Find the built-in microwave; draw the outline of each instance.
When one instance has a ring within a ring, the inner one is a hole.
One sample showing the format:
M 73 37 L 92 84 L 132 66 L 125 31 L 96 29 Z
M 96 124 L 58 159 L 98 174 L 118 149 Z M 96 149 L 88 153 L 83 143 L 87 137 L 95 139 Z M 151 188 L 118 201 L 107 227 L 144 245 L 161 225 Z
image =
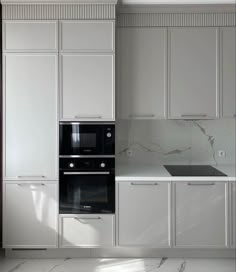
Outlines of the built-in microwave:
M 60 139 L 60 157 L 66 157 L 97 156 L 115 156 L 115 123 L 95 123 L 65 122 L 61 122 L 59 131 Z

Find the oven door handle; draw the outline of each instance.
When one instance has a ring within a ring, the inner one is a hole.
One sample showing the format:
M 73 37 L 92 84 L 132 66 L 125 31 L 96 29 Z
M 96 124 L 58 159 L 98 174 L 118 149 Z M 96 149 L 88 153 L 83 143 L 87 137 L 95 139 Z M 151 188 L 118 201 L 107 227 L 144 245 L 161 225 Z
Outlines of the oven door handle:
M 63 172 L 64 175 L 108 175 L 111 173 L 107 171 L 106 172 L 104 171 L 102 172 Z

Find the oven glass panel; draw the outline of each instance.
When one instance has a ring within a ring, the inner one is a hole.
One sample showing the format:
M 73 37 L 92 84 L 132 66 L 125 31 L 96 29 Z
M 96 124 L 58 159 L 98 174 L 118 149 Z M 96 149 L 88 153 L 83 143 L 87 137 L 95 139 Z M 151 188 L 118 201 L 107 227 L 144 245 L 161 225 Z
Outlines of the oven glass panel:
M 62 171 L 60 178 L 60 213 L 68 214 L 81 213 L 114 213 L 114 206 L 115 190 L 114 175 L 86 175 L 81 175 L 71 174 L 65 175 Z

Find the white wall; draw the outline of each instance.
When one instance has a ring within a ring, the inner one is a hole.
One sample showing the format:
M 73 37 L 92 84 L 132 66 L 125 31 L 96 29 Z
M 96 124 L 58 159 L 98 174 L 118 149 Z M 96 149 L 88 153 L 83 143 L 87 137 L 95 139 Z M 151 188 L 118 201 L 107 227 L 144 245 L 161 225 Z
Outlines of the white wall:
M 128 162 L 141 163 L 155 163 L 159 164 L 170 163 L 176 163 L 216 164 L 235 164 L 235 119 L 223 119 L 221 120 L 188 121 L 174 120 L 162 120 L 150 121 L 146 120 L 120 121 L 117 122 L 117 142 L 116 146 L 117 150 L 117 159 L 118 163 Z M 218 157 L 218 150 L 226 150 L 226 157 Z M 129 158 L 126 153 L 127 148 L 132 151 L 133 156 Z

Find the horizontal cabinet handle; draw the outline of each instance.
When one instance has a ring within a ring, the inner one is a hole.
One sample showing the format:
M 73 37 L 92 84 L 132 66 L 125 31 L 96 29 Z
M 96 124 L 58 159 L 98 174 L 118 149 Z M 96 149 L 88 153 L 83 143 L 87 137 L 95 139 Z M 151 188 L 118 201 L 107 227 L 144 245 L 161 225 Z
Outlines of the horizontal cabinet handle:
M 132 114 L 134 115 L 129 115 L 130 118 L 155 118 L 155 115 L 153 114 L 145 114 L 141 115 L 143 114 L 137 115 L 139 114 Z
M 213 183 L 188 183 L 189 186 L 214 186 L 215 185 L 214 181 Z
M 46 176 L 42 175 L 33 176 L 27 175 L 20 175 L 16 177 L 21 179 L 25 178 L 46 178 Z
M 137 182 L 138 183 L 134 182 L 131 182 L 131 185 L 136 186 L 156 186 L 160 184 L 153 182 L 155 183 L 147 183 L 149 182 L 145 183 L 141 183 Z
M 99 115 L 84 116 L 78 115 L 76 115 L 75 118 L 80 119 L 94 119 L 92 118 L 96 119 L 100 119 L 103 117 Z
M 189 118 L 193 117 L 194 118 L 207 117 L 207 114 L 182 114 L 181 117 L 189 117 Z
M 62 174 L 67 175 L 108 175 L 111 173 L 107 171 L 108 172 L 65 172 Z
M 41 183 L 19 183 L 16 185 L 21 186 L 44 186 L 47 184 Z
M 99 217 L 74 217 L 75 220 L 100 220 L 103 218 Z

